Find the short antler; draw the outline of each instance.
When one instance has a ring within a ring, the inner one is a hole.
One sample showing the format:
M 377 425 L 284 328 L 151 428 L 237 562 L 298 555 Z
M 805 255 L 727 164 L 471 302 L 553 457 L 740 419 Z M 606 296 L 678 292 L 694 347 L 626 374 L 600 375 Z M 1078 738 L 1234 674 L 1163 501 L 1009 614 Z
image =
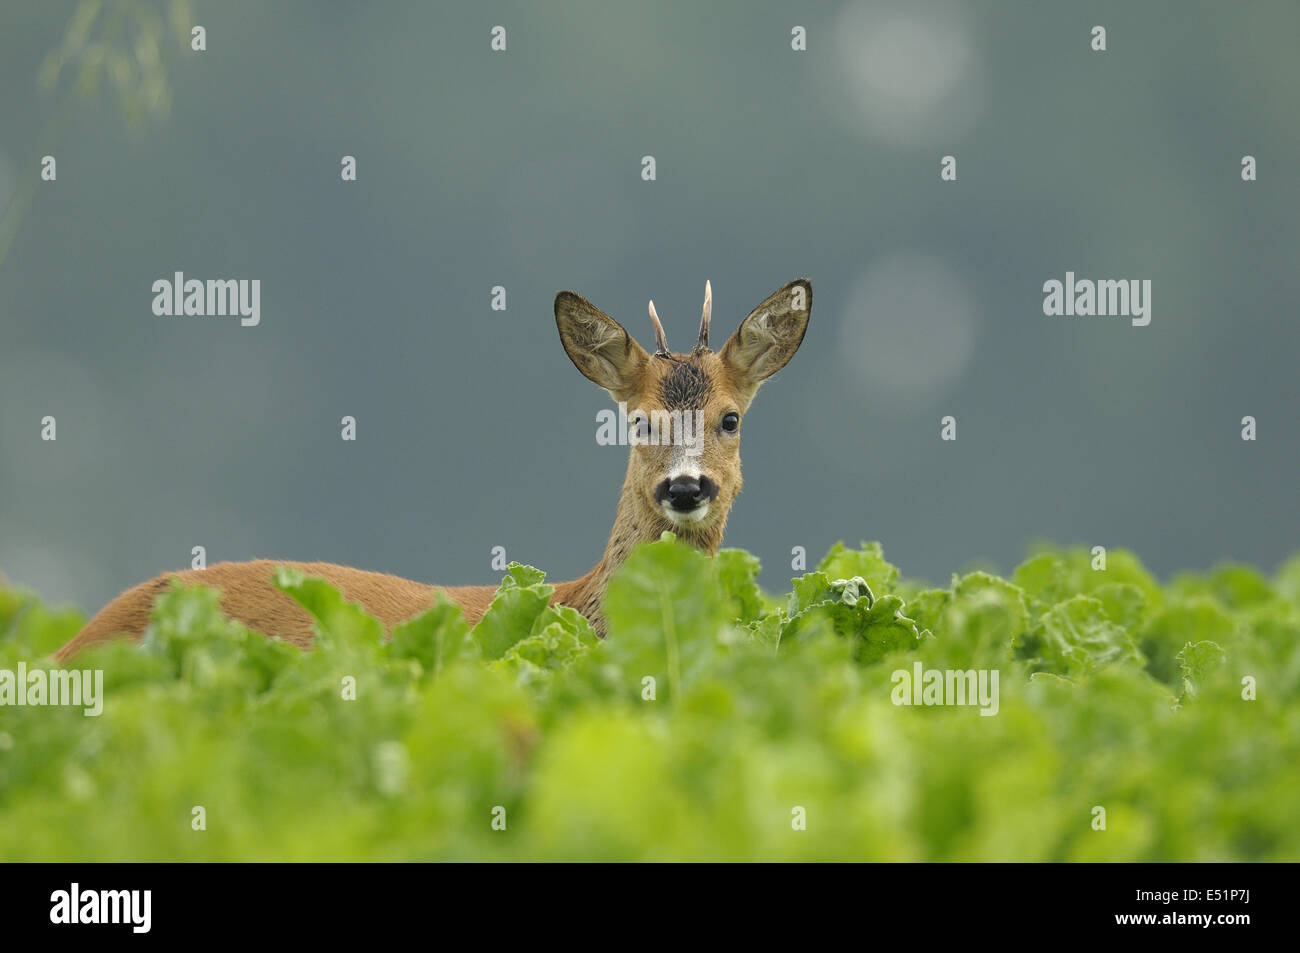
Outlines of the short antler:
M 711 282 L 707 280 L 701 320 L 697 341 L 694 351 L 698 353 L 709 349 L 709 332 L 712 304 Z
M 667 355 L 669 352 L 664 329 L 657 314 L 652 300 L 649 301 L 649 315 L 654 326 L 656 342 L 656 355 Z

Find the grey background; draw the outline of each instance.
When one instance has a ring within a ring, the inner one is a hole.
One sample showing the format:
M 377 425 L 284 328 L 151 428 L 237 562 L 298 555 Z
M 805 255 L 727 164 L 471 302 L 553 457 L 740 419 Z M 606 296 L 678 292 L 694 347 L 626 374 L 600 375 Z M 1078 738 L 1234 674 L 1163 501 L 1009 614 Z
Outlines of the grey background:
M 12 579 L 91 611 L 117 591 L 207 549 L 209 561 L 263 557 L 330 560 L 440 583 L 493 582 L 490 547 L 569 579 L 597 560 L 614 513 L 627 450 L 595 445 L 595 413 L 610 402 L 569 364 L 550 314 L 555 291 L 576 289 L 650 343 L 645 301 L 653 296 L 675 348 L 692 340 L 706 277 L 713 281 L 717 338 L 783 282 L 807 274 L 816 288 L 812 322 L 801 353 L 762 390 L 744 425 L 745 485 L 725 541 L 760 555 L 767 586 L 784 584 L 794 544 L 816 557 L 834 540 L 879 539 L 906 573 L 939 581 L 978 562 L 1008 571 L 1035 539 L 1132 547 L 1160 574 L 1230 559 L 1271 567 L 1296 548 L 1298 124 L 1300 7 L 1293 2 L 1224 4 L 858 3 L 196 3 L 209 50 L 191 54 L 164 25 L 174 5 L 156 1 L 170 111 L 133 115 L 109 77 L 83 95 L 75 61 L 44 89 L 37 72 L 72 20 L 76 3 L 6 3 L 0 20 L 0 204 L 13 240 L 0 267 L 0 566 Z M 262 325 L 243 329 L 236 318 L 155 318 L 150 284 L 178 269 L 190 277 L 262 279 Z M 1081 277 L 1152 279 L 1152 323 L 1044 317 L 1041 285 L 1070 269 Z M 58 182 L 33 184 L 43 151 L 58 157 Z M 339 181 L 341 155 L 358 157 L 359 182 Z M 791 25 L 808 27 L 809 52 L 790 52 Z M 1107 26 L 1109 51 L 1089 51 L 1091 25 Z M 1240 181 L 1241 155 L 1258 157 L 1259 182 Z M 131 52 L 132 26 L 97 39 Z M 938 180 L 942 155 L 957 156 L 958 182 Z M 42 415 L 58 417 L 58 442 L 38 439 Z M 359 419 L 357 443 L 338 439 L 343 414 Z M 508 52 L 489 52 L 493 25 L 508 28 Z M 958 441 L 939 441 L 942 415 L 957 416 Z M 657 157 L 658 181 L 640 181 L 640 156 Z M 1239 439 L 1244 414 L 1258 417 L 1259 441 Z M 491 287 L 508 288 L 508 311 L 489 310 Z

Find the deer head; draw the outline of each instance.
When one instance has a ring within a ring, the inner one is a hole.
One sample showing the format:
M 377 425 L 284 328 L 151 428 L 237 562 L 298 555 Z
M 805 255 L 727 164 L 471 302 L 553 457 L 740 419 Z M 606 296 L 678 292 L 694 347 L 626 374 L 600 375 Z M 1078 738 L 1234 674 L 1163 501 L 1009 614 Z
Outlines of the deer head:
M 742 486 L 739 446 L 743 420 L 760 385 L 788 362 L 802 342 L 811 315 L 811 282 L 801 278 L 782 287 L 752 311 L 716 353 L 709 345 L 712 290 L 707 282 L 702 316 L 695 345 L 688 353 L 672 353 L 652 301 L 648 307 L 656 338 L 656 350 L 650 354 L 616 321 L 573 292 L 561 292 L 555 299 L 555 317 L 564 348 L 577 368 L 627 408 L 631 453 L 611 548 L 624 523 L 623 535 L 653 541 L 666 529 L 712 553 L 717 550 L 729 510 Z

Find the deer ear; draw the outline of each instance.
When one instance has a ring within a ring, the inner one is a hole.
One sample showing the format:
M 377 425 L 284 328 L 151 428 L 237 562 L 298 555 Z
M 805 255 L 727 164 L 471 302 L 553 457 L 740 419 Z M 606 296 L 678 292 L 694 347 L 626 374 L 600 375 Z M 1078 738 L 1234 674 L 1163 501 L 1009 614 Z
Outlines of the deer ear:
M 628 400 L 636 391 L 649 356 L 637 341 L 616 321 L 576 294 L 568 291 L 557 294 L 554 307 L 558 331 L 567 354 L 582 374 L 606 390 L 617 400 Z
M 768 298 L 752 312 L 726 342 L 720 352 L 720 358 L 741 385 L 753 389 L 787 364 L 801 344 L 809 322 L 812 300 L 811 282 L 806 279 L 798 279 L 787 284 Z

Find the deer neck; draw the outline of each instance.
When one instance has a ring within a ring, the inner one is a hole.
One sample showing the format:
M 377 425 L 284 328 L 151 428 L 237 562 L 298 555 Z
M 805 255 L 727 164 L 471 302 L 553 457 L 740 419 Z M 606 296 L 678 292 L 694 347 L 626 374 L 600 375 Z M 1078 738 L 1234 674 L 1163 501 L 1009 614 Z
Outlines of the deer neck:
M 623 486 L 613 527 L 602 558 L 590 572 L 578 579 L 557 585 L 554 601 L 573 607 L 586 616 L 601 637 L 605 636 L 605 624 L 600 609 L 608 582 L 639 543 L 657 541 L 665 530 L 674 532 L 680 539 L 701 549 L 711 556 L 715 555 L 721 543 L 725 519 L 713 521 L 702 532 L 688 533 L 658 512 L 648 512 L 646 507 L 635 500 L 633 488 L 633 476 L 630 470 Z

